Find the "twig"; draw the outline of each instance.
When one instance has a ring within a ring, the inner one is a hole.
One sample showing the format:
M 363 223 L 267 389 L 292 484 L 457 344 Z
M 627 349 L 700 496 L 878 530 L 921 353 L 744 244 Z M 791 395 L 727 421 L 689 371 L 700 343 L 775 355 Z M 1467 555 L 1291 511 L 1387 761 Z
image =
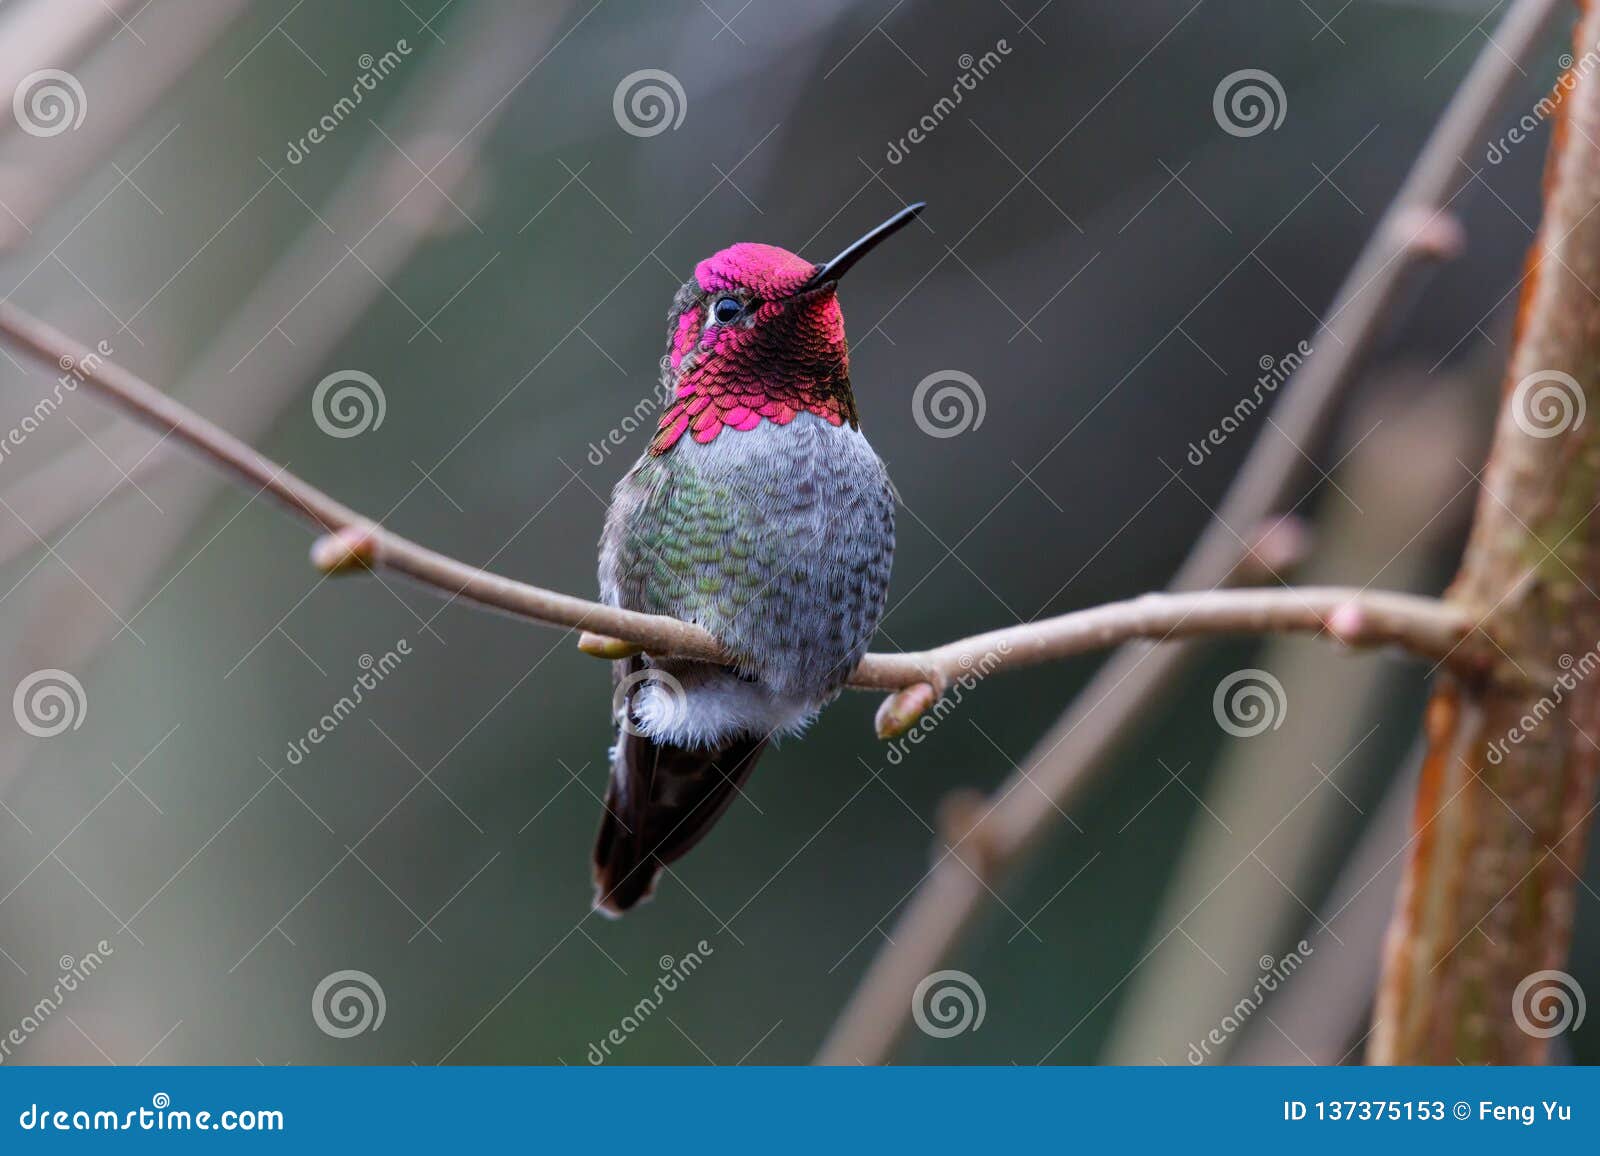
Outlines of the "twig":
M 1218 513 L 1186 560 L 1173 585 L 1183 590 L 1226 584 L 1243 556 L 1237 528 L 1257 526 L 1284 501 L 1304 465 L 1298 448 L 1316 440 L 1336 401 L 1397 309 L 1406 274 L 1423 261 L 1449 255 L 1449 246 L 1439 244 L 1453 187 L 1464 181 L 1458 159 L 1479 142 L 1490 118 L 1523 75 L 1519 62 L 1533 49 L 1560 5 L 1560 0 L 1517 0 L 1481 52 L 1339 291 L 1327 324 L 1338 340 L 1320 341 L 1287 385 L 1272 415 L 1279 430 L 1258 438 Z M 820 1063 L 877 1063 L 885 1060 L 910 1017 L 910 991 L 945 958 L 972 923 L 991 887 L 956 857 L 969 849 L 992 871 L 1014 866 L 1051 827 L 1058 815 L 1181 670 L 1187 648 L 1138 645 L 1116 652 L 996 794 L 982 821 L 965 836 L 970 846 L 946 855 L 925 880 L 865 975 L 819 1054 Z
M 904 686 L 921 668 L 952 678 L 973 667 L 981 654 L 999 656 L 989 669 L 1033 665 L 1135 639 L 1161 640 L 1225 634 L 1324 631 L 1354 647 L 1395 643 L 1417 654 L 1443 656 L 1458 647 L 1471 623 L 1453 607 L 1433 598 L 1341 587 L 1280 588 L 1146 594 L 1142 596 L 968 637 L 919 654 L 869 656 L 859 671 L 857 685 Z
M 329 533 L 312 548 L 313 560 L 327 572 L 363 567 L 388 568 L 457 597 L 548 624 L 602 632 L 658 654 L 726 661 L 727 656 L 715 638 L 700 627 L 668 617 L 624 610 L 509 579 L 438 553 L 378 526 L 128 371 L 10 304 L 0 304 L 0 334 L 29 355 L 74 373 L 82 383 L 144 423 L 169 434 Z M 1423 656 L 1438 659 L 1456 651 L 1471 623 L 1437 599 L 1343 588 L 1308 588 L 1151 595 L 974 636 L 919 653 L 866 656 L 850 680 L 862 689 L 898 689 L 930 681 L 938 687 L 972 668 L 981 654 L 980 671 L 1029 666 L 1138 637 L 1156 638 L 1285 630 L 1325 632 L 1352 646 L 1396 642 Z
M 307 211 L 305 226 L 226 319 L 212 330 L 173 390 L 248 442 L 264 438 L 314 369 L 322 365 L 422 245 L 453 220 L 476 171 L 482 143 L 518 102 L 509 98 L 558 38 L 571 5 L 567 0 L 532 7 L 517 0 L 484 0 L 452 21 L 448 42 L 424 55 L 383 119 L 404 155 L 379 134 L 356 154 L 327 198 Z M 0 685 L 9 685 L 42 664 L 80 670 L 125 622 L 137 621 L 145 599 L 159 594 L 160 575 L 226 481 L 211 472 L 175 469 L 185 452 L 108 411 L 108 428 L 34 469 L 0 496 L 0 564 L 57 537 L 98 504 L 95 519 L 72 531 L 75 551 L 103 573 L 93 594 L 61 567 L 44 567 L 11 600 L 27 597 L 26 630 L 16 649 L 0 662 Z M 178 70 L 202 44 L 195 31 L 231 12 L 234 0 L 219 0 L 167 27 L 169 12 L 157 6 L 141 18 L 158 33 L 138 56 L 145 68 Z M 131 121 L 122 119 L 165 86 L 140 72 L 123 80 L 117 107 L 87 118 L 82 129 L 53 142 L 101 159 Z M 0 201 L 42 208 L 72 175 L 34 166 L 21 186 L 22 201 L 0 192 Z M 126 506 L 133 482 L 165 513 L 129 536 Z M 39 747 L 0 748 L 0 801 L 20 778 L 23 758 Z M 338 257 L 335 239 L 359 243 L 362 277 L 333 275 L 343 263 L 356 268 L 355 256 Z M 424 165 L 450 149 L 430 181 L 420 180 L 408 157 Z M 117 617 L 105 613 L 96 598 L 115 608 Z
M 1147 934 L 1150 956 L 1118 992 L 1115 1023 L 1097 1059 L 1111 1064 L 1216 1060 L 1233 1054 L 1204 1037 L 1256 976 L 1256 959 L 1306 935 L 1315 948 L 1314 964 L 1344 951 L 1351 934 L 1340 924 L 1334 938 L 1324 932 L 1331 918 L 1310 921 L 1298 895 L 1315 893 L 1327 850 L 1340 844 L 1353 812 L 1344 784 L 1362 781 L 1362 762 L 1381 757 L 1373 716 L 1394 696 L 1401 673 L 1385 662 L 1347 662 L 1339 654 L 1286 635 L 1268 640 L 1250 664 L 1271 671 L 1281 684 L 1294 724 L 1224 747 L 1201 792 L 1209 816 L 1191 825 Z M 1427 581 L 1440 546 L 1458 541 L 1472 510 L 1460 462 L 1481 461 L 1487 445 L 1500 354 L 1485 345 L 1469 369 L 1430 375 L 1417 368 L 1374 380 L 1342 423 L 1338 449 L 1350 450 L 1309 516 L 1317 527 L 1316 547 L 1297 574 L 1307 584 L 1369 580 L 1380 572 L 1390 585 L 1407 590 Z M 1281 1023 L 1275 1006 L 1270 1014 L 1295 1043 L 1291 1045 L 1258 1015 L 1250 1020 L 1295 1058 L 1295 1044 L 1317 1055 L 1309 1042 Z M 1238 867 L 1251 848 L 1271 865 L 1269 870 Z M 1185 935 L 1215 954 L 1218 968 L 1201 962 Z M 1307 758 L 1308 751 L 1328 774 L 1325 781 Z M 1347 1039 L 1327 1062 L 1336 1062 L 1349 1046 Z M 1360 1010 L 1342 1022 L 1347 1029 L 1360 1017 Z M 1359 998 L 1364 1011 L 1371 986 Z
M 422 56 L 383 125 L 403 153 L 379 133 L 353 158 L 339 183 L 247 296 L 206 341 L 171 392 L 203 407 L 246 442 L 265 437 L 300 387 L 300 376 L 324 361 L 421 245 L 460 218 L 456 204 L 466 200 L 481 149 L 500 118 L 517 105 L 506 97 L 555 38 L 571 0 L 537 6 L 494 0 L 471 7 L 457 23 L 462 35 Z M 180 454 L 122 420 L 43 464 L 0 493 L 17 516 L 0 518 L 0 565 L 38 548 L 39 537 L 52 541 L 91 507 L 122 491 L 164 484 Z M 72 174 L 43 173 L 34 162 L 11 191 L 0 164 L 0 198 L 27 220 L 62 201 L 59 182 Z M 214 480 L 205 477 L 173 494 L 186 513 L 163 523 L 177 543 L 204 509 Z M 262 158 L 259 177 L 274 184 L 264 197 L 300 198 L 295 174 L 280 157 Z M 140 63 L 153 68 L 175 35 L 187 37 L 202 19 L 198 11 L 144 51 Z M 120 136 L 97 137 L 86 147 L 100 160 Z M 447 148 L 450 156 L 423 181 L 411 160 L 426 167 Z M 151 79 L 141 74 L 118 89 L 129 100 Z M 98 114 L 59 145 L 102 129 Z M 207 21 L 226 9 L 221 3 L 204 7 Z M 361 277 L 335 275 L 341 269 L 362 271 Z M 105 119 L 124 113 L 120 103 Z M 0 242 L 7 222 L 0 212 Z M 145 20 L 167 17 L 156 9 Z

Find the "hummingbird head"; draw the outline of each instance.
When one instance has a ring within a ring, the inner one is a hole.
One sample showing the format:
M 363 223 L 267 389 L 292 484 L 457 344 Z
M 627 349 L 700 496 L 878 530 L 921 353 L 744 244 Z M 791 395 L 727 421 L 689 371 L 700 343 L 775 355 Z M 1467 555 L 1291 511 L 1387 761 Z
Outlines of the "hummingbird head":
M 837 425 L 857 425 L 842 314 L 835 294 L 838 280 L 868 251 L 915 218 L 924 206 L 919 202 L 896 214 L 824 264 L 816 265 L 787 250 L 759 243 L 738 243 L 697 264 L 694 278 L 679 289 L 670 312 L 667 351 L 661 362 L 662 383 L 668 400 L 649 450 L 658 455 L 669 451 L 686 433 L 699 443 L 711 441 L 726 429 L 749 431 L 765 420 L 781 426 L 806 411 Z

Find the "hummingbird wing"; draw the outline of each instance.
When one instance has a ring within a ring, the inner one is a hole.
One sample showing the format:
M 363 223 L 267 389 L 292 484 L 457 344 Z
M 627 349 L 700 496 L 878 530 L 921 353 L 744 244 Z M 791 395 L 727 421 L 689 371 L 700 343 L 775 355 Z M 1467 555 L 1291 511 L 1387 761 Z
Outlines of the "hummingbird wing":
M 741 640 L 739 626 L 776 564 L 776 551 L 753 508 L 755 496 L 742 493 L 726 479 L 708 478 L 677 455 L 665 458 L 646 456 L 620 481 L 614 491 L 601 544 L 600 579 L 604 600 L 631 609 L 697 622 L 737 651 Z
M 593 861 L 597 909 L 617 917 L 651 895 L 659 872 L 695 846 L 731 803 L 769 741 L 765 737 L 737 736 L 713 749 L 691 749 L 657 741 L 626 727 L 618 736 Z M 619 684 L 645 668 L 645 658 L 635 657 L 615 663 Z M 631 712 L 633 695 L 640 684 L 635 680 L 620 710 Z

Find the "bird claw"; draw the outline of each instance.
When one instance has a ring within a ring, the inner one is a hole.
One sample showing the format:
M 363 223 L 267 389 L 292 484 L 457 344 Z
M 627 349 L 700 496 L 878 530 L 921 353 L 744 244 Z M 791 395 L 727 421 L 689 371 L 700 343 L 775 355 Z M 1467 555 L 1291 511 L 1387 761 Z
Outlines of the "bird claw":
M 643 652 L 644 648 L 634 643 L 611 637 L 586 631 L 581 633 L 578 643 L 579 650 L 594 657 L 611 660 L 628 658 Z
M 875 717 L 876 735 L 881 739 L 890 739 L 904 734 L 937 700 L 938 690 L 929 682 L 918 682 L 895 693 L 884 700 Z

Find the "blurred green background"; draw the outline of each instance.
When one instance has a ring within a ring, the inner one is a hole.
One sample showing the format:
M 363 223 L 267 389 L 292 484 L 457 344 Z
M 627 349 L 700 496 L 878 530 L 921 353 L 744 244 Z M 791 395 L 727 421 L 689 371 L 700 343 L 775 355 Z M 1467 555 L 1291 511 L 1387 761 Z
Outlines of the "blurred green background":
M 1051 3 L 631 3 L 158 1 L 99 18 L 62 2 L 55 20 L 104 21 L 90 44 L 7 37 L 44 5 L 15 0 L 0 8 L 5 76 L 60 66 L 82 83 L 83 123 L 58 135 L 0 134 L 1 294 L 93 343 L 361 511 L 434 548 L 552 588 L 589 595 L 606 496 L 649 435 L 590 457 L 654 387 L 668 301 L 699 259 L 739 239 L 781 244 L 820 260 L 912 198 L 930 202 L 925 219 L 865 262 L 842 291 L 863 424 L 904 499 L 884 648 L 912 648 L 1165 585 L 1254 438 L 1278 436 L 1260 418 L 1196 467 L 1187 450 L 1252 388 L 1262 362 L 1319 339 L 1318 318 L 1499 13 L 1485 3 Z M 51 739 L 8 730 L 0 758 L 0 1034 L 48 996 L 60 963 L 106 940 L 115 953 L 7 1062 L 576 1063 L 701 939 L 706 961 L 613 1055 L 623 1063 L 796 1063 L 810 1058 L 930 862 L 939 802 L 952 789 L 1001 783 L 1095 668 L 1091 658 L 991 680 L 897 766 L 872 734 L 873 695 L 847 694 L 803 740 L 767 755 L 747 794 L 644 909 L 616 924 L 589 915 L 588 859 L 609 744 L 610 673 L 563 634 L 441 600 L 388 578 L 318 579 L 302 525 L 77 394 L 0 464 L 5 687 L 42 666 L 72 671 L 86 689 L 83 725 Z M 945 1040 L 911 1029 L 897 1058 L 924 1063 L 1188 1062 L 1187 1051 L 1301 938 L 1315 959 L 1212 1058 L 1339 1061 L 1358 1044 L 1403 833 L 1381 822 L 1414 738 L 1425 669 L 1404 660 L 1288 643 L 1214 645 L 991 906 L 954 960 L 986 994 L 982 1027 Z M 1499 162 L 1462 157 L 1463 255 L 1426 279 L 1306 471 L 1299 514 L 1314 524 L 1308 575 L 1433 591 L 1452 573 L 1492 407 L 1515 281 L 1537 212 L 1543 133 Z M 1247 665 L 1273 670 L 1287 689 L 1283 726 L 1255 740 L 1228 737 L 1211 715 L 1217 680 Z M 320 1031 L 310 1009 L 319 980 L 347 968 L 369 973 L 385 993 L 382 1027 L 345 1039 Z M 1224 74 L 1266 69 L 1287 94 L 1282 127 L 1244 138 L 1221 131 L 1212 95 Z M 985 420 L 955 438 L 927 437 L 911 415 L 915 384 L 950 368 L 982 384 Z M 383 424 L 343 439 L 318 429 L 311 393 L 328 374 L 354 369 L 381 384 Z M 682 123 L 652 136 L 624 132 L 612 108 L 620 81 L 649 68 L 680 83 Z M 412 652 L 331 737 L 296 764 L 287 749 L 402 638 Z M 1010 51 L 899 164 L 885 153 L 1000 40 Z M 386 51 L 399 61 L 299 164 L 285 155 Z M 14 427 L 49 389 L 49 375 L 1 361 L 0 427 Z M 1580 900 L 1573 976 L 1600 992 L 1594 865 Z M 1564 46 L 1552 37 L 1504 119 L 1531 109 Z M 1558 1040 L 1562 1058 L 1600 1060 L 1592 1030 Z

